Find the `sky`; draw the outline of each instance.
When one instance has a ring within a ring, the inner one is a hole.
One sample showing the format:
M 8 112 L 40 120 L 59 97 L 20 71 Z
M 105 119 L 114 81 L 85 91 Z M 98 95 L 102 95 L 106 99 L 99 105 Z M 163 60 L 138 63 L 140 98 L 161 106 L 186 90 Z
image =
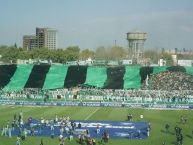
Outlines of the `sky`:
M 145 43 L 145 48 L 150 49 L 159 49 L 163 48 L 172 49 L 176 48 L 181 49 L 185 48 L 188 49 L 193 49 L 193 0 L 0 0 L 0 45 L 14 45 L 14 43 L 22 47 L 22 39 L 23 35 L 35 35 L 35 31 L 36 27 L 46 27 L 58 29 L 59 45 L 60 48 L 65 48 L 69 46 L 78 46 L 82 49 L 95 49 L 102 46 L 107 47 L 115 46 L 115 39 L 117 45 L 127 48 L 128 47 L 128 43 L 126 39 L 126 33 L 136 31 L 147 32 L 147 39 Z

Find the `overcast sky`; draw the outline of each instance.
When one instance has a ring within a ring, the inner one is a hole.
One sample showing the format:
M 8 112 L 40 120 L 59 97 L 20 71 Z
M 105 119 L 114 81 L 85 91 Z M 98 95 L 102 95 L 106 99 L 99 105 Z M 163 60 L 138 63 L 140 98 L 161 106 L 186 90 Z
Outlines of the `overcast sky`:
M 100 46 L 104 46 L 106 47 L 113 46 L 116 40 L 117 44 L 126 48 L 128 45 L 126 38 L 126 33 L 130 31 L 140 31 L 149 33 L 145 44 L 145 48 L 180 48 L 193 49 L 193 0 L 0 0 L 0 45 L 12 45 L 16 42 L 18 46 L 22 46 L 22 39 L 23 35 L 31 34 L 35 35 L 35 27 L 45 27 L 56 28 L 59 33 L 59 47 L 64 48 L 68 46 L 77 45 L 82 49 L 87 48 L 94 49 Z

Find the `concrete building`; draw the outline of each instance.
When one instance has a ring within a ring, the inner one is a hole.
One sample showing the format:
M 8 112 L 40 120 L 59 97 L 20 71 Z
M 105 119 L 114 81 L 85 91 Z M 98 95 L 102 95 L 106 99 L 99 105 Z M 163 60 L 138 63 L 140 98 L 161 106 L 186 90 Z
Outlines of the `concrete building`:
M 193 60 L 178 60 L 178 65 L 183 66 L 193 67 Z
M 186 51 L 184 47 L 182 51 L 182 49 L 178 49 L 174 48 L 176 49 L 167 49 L 162 52 L 170 54 L 173 55 L 171 54 L 175 54 L 180 55 L 178 54 L 185 55 L 190 55 L 191 54 L 192 56 L 193 52 L 192 49 L 187 50 Z
M 134 63 L 140 63 L 140 62 L 142 59 L 144 48 L 144 44 L 147 38 L 147 33 L 143 32 L 129 32 L 127 33 L 127 37 L 129 48 L 129 54 Z
M 37 48 L 37 44 L 36 40 L 37 42 L 36 36 L 32 35 L 24 35 L 23 38 L 23 48 L 28 49 L 26 50 L 30 49 Z
M 58 40 L 57 31 L 56 29 L 46 28 L 36 28 L 36 34 L 37 42 L 37 46 L 38 48 L 42 48 L 57 49 L 58 47 Z
M 46 29 L 46 42 L 47 48 L 52 49 L 57 49 L 58 47 L 58 39 L 57 30 L 55 29 Z
M 46 41 L 47 37 L 46 39 L 46 28 L 36 28 L 36 34 L 37 44 L 37 48 L 47 48 Z
M 36 35 L 25 35 L 23 38 L 23 48 L 29 49 L 36 48 L 40 48 L 57 49 L 58 47 L 58 33 L 57 35 L 58 31 L 56 29 L 46 28 L 36 28 Z

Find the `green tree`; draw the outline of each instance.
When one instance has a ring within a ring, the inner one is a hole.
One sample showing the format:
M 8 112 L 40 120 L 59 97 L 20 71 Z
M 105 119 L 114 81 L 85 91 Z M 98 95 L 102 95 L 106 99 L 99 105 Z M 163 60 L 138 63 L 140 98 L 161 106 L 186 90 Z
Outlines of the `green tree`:
M 65 52 L 66 57 L 67 55 L 67 60 L 70 61 L 74 61 L 79 59 L 80 53 L 80 48 L 77 46 L 69 46 L 71 47 L 67 47 L 64 52 Z
M 89 57 L 92 58 L 94 57 L 94 51 L 90 51 L 89 49 L 85 49 L 81 51 L 80 58 L 84 60 L 88 59 Z
M 144 53 L 144 58 L 148 58 L 152 61 L 150 62 L 156 64 L 158 62 L 160 54 L 157 50 L 146 50 Z
M 21 50 L 20 50 L 18 55 L 18 59 L 27 60 L 31 58 L 30 52 L 29 51 Z
M 17 48 L 17 44 L 15 42 L 14 47 Z
M 2 53 L 2 59 L 3 61 L 8 63 L 11 62 L 16 63 L 17 58 L 18 60 L 19 50 L 13 47 L 9 47 L 11 48 L 5 48 Z
M 115 47 L 113 47 L 109 49 L 109 54 L 108 54 L 110 59 L 113 60 L 117 60 L 126 58 L 126 50 L 121 47 L 117 46 Z
M 95 59 L 99 59 L 104 60 L 108 59 L 108 55 L 106 54 L 108 54 L 106 49 L 104 48 L 106 47 L 98 47 L 95 52 Z
M 166 65 L 171 66 L 174 64 L 173 60 L 171 55 L 167 53 L 162 53 L 160 58 L 162 58 L 166 61 Z

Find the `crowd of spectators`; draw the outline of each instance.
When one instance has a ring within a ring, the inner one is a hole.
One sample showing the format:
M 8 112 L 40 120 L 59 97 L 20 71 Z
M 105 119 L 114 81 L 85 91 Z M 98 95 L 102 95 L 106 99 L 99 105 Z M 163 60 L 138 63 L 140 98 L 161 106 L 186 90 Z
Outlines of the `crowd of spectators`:
M 119 90 L 113 89 L 109 89 L 87 88 L 76 88 L 75 90 L 73 89 L 61 89 L 45 91 L 39 90 L 27 89 L 29 90 L 24 90 L 20 92 L 1 92 L 1 99 L 7 99 L 12 100 L 17 99 L 21 100 L 34 101 L 34 100 L 47 102 L 48 101 L 96 101 L 121 102 L 142 103 L 193 103 L 193 90 L 175 90 L 171 91 L 167 90 L 129 90 L 117 89 Z
M 49 94 L 47 93 L 49 92 L 36 88 L 26 88 L 28 89 L 24 89 L 19 91 L 8 91 L 1 89 L 0 92 L 0 97 L 6 99 L 6 98 L 11 99 L 19 98 L 24 99 L 22 98 L 35 99 L 41 99 Z
M 18 99 L 38 100 L 41 100 L 45 102 L 51 100 L 56 101 L 54 100 L 61 101 L 70 101 L 74 100 L 79 101 L 108 101 L 131 102 L 144 103 L 148 102 L 152 103 L 159 102 L 163 102 L 165 103 L 170 102 L 177 103 L 175 102 L 189 103 L 193 103 L 193 76 L 186 74 L 182 72 L 175 72 L 167 71 L 163 72 L 149 76 L 143 84 L 141 89 L 103 89 L 92 87 L 86 87 L 80 86 L 72 88 L 67 88 L 51 90 L 44 90 L 36 88 L 29 88 L 19 91 L 14 91 L 8 92 L 2 89 L 0 91 L 0 99 L 7 99 L 11 100 Z
M 136 102 L 140 103 L 151 102 L 151 103 L 158 102 L 181 102 L 188 103 L 193 102 L 193 90 L 176 90 L 170 91 L 164 90 L 166 91 L 158 90 L 122 90 L 104 89 L 100 89 L 102 90 L 96 89 L 92 89 L 88 88 L 90 89 L 81 89 L 79 92 L 78 96 L 81 98 L 91 99 L 96 98 L 106 101 L 113 101 Z
M 149 85 L 147 87 L 147 84 L 144 83 L 143 87 L 145 87 L 145 85 L 147 89 L 156 90 L 169 90 L 167 91 L 176 90 L 193 90 L 193 76 L 191 75 L 189 75 L 183 72 L 178 72 L 166 71 L 158 74 L 154 74 L 150 76 L 148 81 Z

